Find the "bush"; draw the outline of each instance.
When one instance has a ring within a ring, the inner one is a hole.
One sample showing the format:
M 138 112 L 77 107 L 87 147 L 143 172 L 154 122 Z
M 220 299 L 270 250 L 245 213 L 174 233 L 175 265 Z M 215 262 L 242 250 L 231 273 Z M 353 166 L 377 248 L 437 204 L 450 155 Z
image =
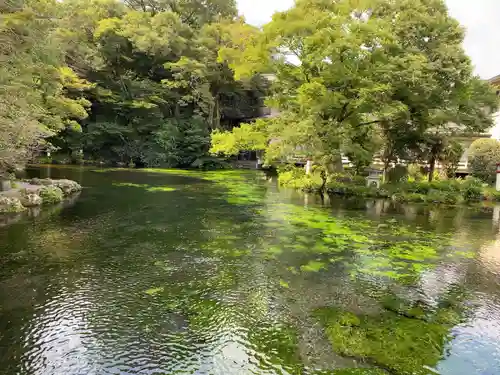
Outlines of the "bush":
M 191 165 L 191 168 L 195 168 L 207 171 L 208 170 L 217 170 L 230 169 L 231 165 L 229 163 L 222 159 L 214 157 L 204 157 L 196 159 Z
M 408 179 L 409 174 L 408 171 L 408 167 L 399 165 L 396 165 L 396 166 L 392 168 L 388 171 L 387 178 L 388 181 L 393 183 L 397 183 L 405 181 L 409 180 Z
M 440 180 L 433 181 L 429 184 L 430 188 L 434 190 L 449 192 L 460 192 L 462 188 L 462 184 L 463 180 L 462 181 L 454 179 L 449 179 L 451 180 L 444 180 L 438 181 Z
M 425 196 L 425 201 L 428 203 L 436 203 L 449 204 L 453 204 L 457 203 L 459 196 L 456 194 L 452 192 L 441 191 L 437 190 L 431 190 L 427 196 Z
M 347 196 L 357 196 L 366 197 L 370 196 L 374 197 L 377 196 L 377 190 L 364 186 L 359 186 L 352 184 L 347 184 L 333 181 L 327 184 L 327 192 L 330 194 L 342 195 Z
M 320 192 L 323 186 L 323 182 L 319 176 L 319 178 L 314 176 L 304 176 L 303 178 L 298 181 L 299 186 L 300 190 L 307 192 Z
M 500 201 L 500 191 L 498 191 L 494 188 L 487 188 L 483 189 L 483 199 L 489 201 Z
M 489 139 L 479 139 L 473 142 L 469 150 L 469 164 L 473 176 L 487 183 L 494 183 L 496 176 L 496 163 L 500 162 L 500 142 L 494 139 L 487 138 Z
M 43 199 L 43 204 L 54 204 L 62 202 L 63 198 L 64 197 L 63 192 L 60 188 L 53 186 L 45 186 L 38 191 L 39 196 Z
M 282 168 L 279 173 L 278 178 L 278 182 L 280 186 L 298 189 L 307 192 L 320 192 L 323 185 L 323 181 L 321 177 L 317 174 L 306 175 L 304 168 L 287 168 L 284 172 Z
M 462 196 L 465 201 L 477 201 L 482 199 L 483 195 L 482 193 L 483 189 L 483 185 L 482 181 L 476 178 L 467 178 L 464 182 L 462 186 Z
M 424 175 L 423 169 L 420 165 L 416 164 L 411 164 L 407 166 L 408 174 L 408 181 L 420 181 L 424 180 L 425 176 Z
M 410 193 L 402 195 L 405 202 L 423 202 L 426 200 L 426 196 L 422 194 L 416 193 Z
M 431 185 L 427 182 L 418 182 L 412 181 L 414 182 L 408 182 L 397 185 L 395 187 L 405 192 L 421 194 L 428 194 L 431 188 Z

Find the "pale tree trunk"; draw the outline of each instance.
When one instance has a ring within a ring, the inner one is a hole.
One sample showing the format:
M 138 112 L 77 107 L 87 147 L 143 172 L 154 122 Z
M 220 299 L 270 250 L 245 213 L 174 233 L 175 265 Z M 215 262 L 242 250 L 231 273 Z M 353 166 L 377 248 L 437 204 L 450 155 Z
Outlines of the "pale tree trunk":
M 306 163 L 305 170 L 306 175 L 311 175 L 312 171 L 312 160 L 308 159 Z
M 388 182 L 388 172 L 391 164 L 390 159 L 388 159 L 384 161 L 383 178 L 383 182 L 386 183 Z

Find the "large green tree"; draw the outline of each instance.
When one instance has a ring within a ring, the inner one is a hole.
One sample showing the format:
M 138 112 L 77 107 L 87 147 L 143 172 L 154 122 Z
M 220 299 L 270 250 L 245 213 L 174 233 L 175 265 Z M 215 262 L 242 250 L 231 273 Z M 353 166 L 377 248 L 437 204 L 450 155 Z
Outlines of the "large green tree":
M 257 116 L 265 93 L 265 83 L 258 76 L 236 82 L 233 72 L 226 63 L 217 61 L 217 51 L 228 39 L 226 35 L 233 25 L 243 21 L 235 19 L 236 9 L 232 1 L 201 2 L 197 1 L 128 1 L 123 4 L 113 0 L 69 1 L 60 4 L 60 33 L 67 41 L 66 61 L 74 70 L 94 84 L 86 95 L 93 105 L 90 117 L 82 123 L 83 133 L 67 131 L 52 140 L 56 145 L 69 154 L 81 149 L 89 157 L 102 160 L 149 165 L 188 166 L 208 151 L 209 130 L 233 126 L 244 120 Z
M 82 92 L 90 87 L 89 83 L 75 74 L 69 67 L 65 66 L 63 57 L 65 46 L 58 34 L 54 10 L 57 6 L 55 1 L 7 0 L 0 7 L 0 172 L 4 172 L 19 166 L 47 147 L 45 140 L 49 136 L 67 128 L 79 129 L 78 121 L 87 117 L 87 109 L 91 104 L 82 97 Z
M 328 166 L 339 164 L 341 154 L 348 154 L 360 170 L 371 159 L 377 149 L 382 149 L 386 165 L 398 158 L 426 158 L 433 167 L 443 148 L 429 147 L 428 143 L 438 136 L 447 136 L 465 132 L 482 132 L 492 124 L 490 112 L 496 108 L 496 98 L 486 83 L 473 76 L 471 64 L 462 47 L 463 31 L 457 22 L 449 16 L 442 0 L 391 1 L 387 0 L 341 0 L 337 1 L 315 0 L 297 0 L 294 7 L 287 11 L 275 14 L 272 21 L 264 27 L 262 32 L 251 31 L 220 50 L 220 58 L 228 62 L 237 74 L 250 75 L 260 71 L 275 73 L 273 93 L 269 101 L 281 111 L 281 117 L 269 121 L 265 132 L 268 138 L 266 152 L 268 161 L 286 158 L 297 154 Z

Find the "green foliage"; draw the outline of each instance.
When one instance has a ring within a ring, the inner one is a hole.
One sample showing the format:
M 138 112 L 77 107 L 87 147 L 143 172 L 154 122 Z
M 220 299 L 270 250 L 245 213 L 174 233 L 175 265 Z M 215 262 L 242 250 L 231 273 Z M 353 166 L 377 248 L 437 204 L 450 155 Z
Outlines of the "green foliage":
M 71 107 L 80 116 L 71 116 L 74 126 L 66 128 L 49 139 L 62 155 L 79 156 L 71 161 L 93 160 L 122 165 L 148 166 L 187 167 L 208 153 L 210 131 L 216 129 L 230 129 L 241 122 L 258 116 L 267 87 L 266 81 L 257 76 L 241 81 L 235 80 L 233 71 L 223 62 L 218 62 L 218 51 L 231 41 L 230 31 L 244 22 L 235 18 L 237 13 L 234 0 L 215 0 L 208 3 L 196 0 L 180 1 L 147 0 L 122 2 L 115 0 L 94 0 L 82 2 L 70 0 L 53 4 L 58 16 L 54 20 L 64 59 L 69 67 L 63 67 L 61 75 L 68 95 L 73 101 Z M 83 107 L 91 104 L 92 111 L 88 119 L 74 104 L 78 102 Z M 60 109 L 61 99 L 50 106 Z
M 444 166 L 445 172 L 448 178 L 454 178 L 460 162 L 462 156 L 464 152 L 464 148 L 460 143 L 456 142 L 450 142 L 444 149 L 440 159 Z
M 333 350 L 342 355 L 368 360 L 396 374 L 405 375 L 409 374 L 428 375 L 433 373 L 429 368 L 434 368 L 441 358 L 444 346 L 449 339 L 449 326 L 405 316 L 399 314 L 399 307 L 395 307 L 398 313 L 388 312 L 379 316 L 359 315 L 359 316 L 333 308 L 324 308 L 316 311 L 316 315 L 325 327 L 326 334 L 332 345 Z
M 267 138 L 264 132 L 260 130 L 264 120 L 257 120 L 256 125 L 243 124 L 239 127 L 232 128 L 232 131 L 214 131 L 211 135 L 211 147 L 210 152 L 213 154 L 233 155 L 237 155 L 241 151 L 260 151 L 266 149 L 267 145 Z
M 483 189 L 483 198 L 488 201 L 500 201 L 500 191 L 497 191 L 496 188 L 487 188 Z
M 221 51 L 219 57 L 242 75 L 250 75 L 258 71 L 275 73 L 275 77 L 269 102 L 281 111 L 280 117 L 266 122 L 267 145 L 265 158 L 268 162 L 285 160 L 297 157 L 310 159 L 329 168 L 338 165 L 342 154 L 347 155 L 358 172 L 370 163 L 375 152 L 382 148 L 381 156 L 386 166 L 400 158 L 408 160 L 428 160 L 433 167 L 438 160 L 445 160 L 452 170 L 455 160 L 446 148 L 446 139 L 453 134 L 482 132 L 493 124 L 491 113 L 497 108 L 497 98 L 489 85 L 472 75 L 472 65 L 463 50 L 463 32 L 457 21 L 450 17 L 443 1 L 414 0 L 353 2 L 349 0 L 329 2 L 302 0 L 286 11 L 276 14 L 260 33 L 255 30 L 236 30 L 238 37 Z
M 310 175 L 305 175 L 305 168 L 293 168 L 287 171 L 283 171 L 279 173 L 278 180 L 279 185 L 285 187 L 293 188 L 307 192 L 321 192 L 324 184 L 322 177 L 318 173 L 314 173 Z
M 59 188 L 54 186 L 43 186 L 38 192 L 39 196 L 43 199 L 43 204 L 55 204 L 59 203 L 63 201 L 64 197 L 63 191 Z
M 196 159 L 191 165 L 190 167 L 199 169 L 207 171 L 208 170 L 213 170 L 230 169 L 231 165 L 227 162 L 224 160 L 217 158 L 207 156 L 209 157 L 204 157 Z
M 57 2 L 48 0 L 43 2 L 27 0 L 17 3 L 8 0 L 2 7 L 0 18 L 0 92 L 0 172 L 21 166 L 46 147 L 46 138 L 66 128 L 80 129 L 79 122 L 86 118 L 91 103 L 83 97 L 83 92 L 91 88 L 91 84 L 78 76 L 70 67 L 65 66 L 64 55 L 66 46 L 60 42 L 57 20 Z
M 447 191 L 442 191 L 431 189 L 428 194 L 425 198 L 426 203 L 432 203 L 449 204 L 451 205 L 456 204 L 459 198 L 459 195 L 453 192 Z
M 500 142 L 494 139 L 486 138 L 482 139 L 479 139 L 473 142 L 469 150 L 469 166 L 473 176 L 478 178 L 487 183 L 494 183 L 496 176 L 496 164 L 500 162 Z
M 462 193 L 464 200 L 469 201 L 478 201 L 482 199 L 482 194 L 483 184 L 481 180 L 474 178 L 469 178 L 463 183 Z

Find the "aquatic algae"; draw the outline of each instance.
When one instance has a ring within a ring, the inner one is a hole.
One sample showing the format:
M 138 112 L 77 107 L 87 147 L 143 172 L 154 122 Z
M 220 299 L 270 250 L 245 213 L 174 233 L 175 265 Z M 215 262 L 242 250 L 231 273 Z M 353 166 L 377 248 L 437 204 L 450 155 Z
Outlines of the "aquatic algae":
M 378 366 L 398 375 L 427 375 L 432 374 L 431 368 L 435 366 L 442 357 L 444 348 L 450 337 L 451 326 L 444 324 L 407 317 L 388 311 L 376 316 L 366 315 L 355 315 L 336 308 L 327 307 L 316 310 L 315 314 L 325 328 L 325 332 L 332 345 L 333 350 L 342 355 L 363 359 Z

